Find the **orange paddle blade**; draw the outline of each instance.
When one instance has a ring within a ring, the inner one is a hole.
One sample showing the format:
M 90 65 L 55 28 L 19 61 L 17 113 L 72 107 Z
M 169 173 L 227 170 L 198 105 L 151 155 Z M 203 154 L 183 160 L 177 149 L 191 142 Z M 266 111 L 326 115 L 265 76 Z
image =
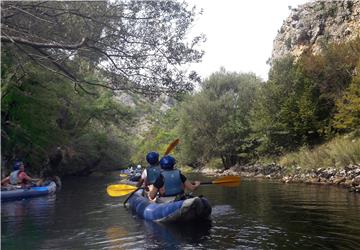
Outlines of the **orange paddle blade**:
M 216 184 L 228 187 L 235 187 L 239 185 L 240 183 L 240 176 L 223 176 L 225 177 L 221 177 L 212 181 L 205 182 L 201 182 L 201 184 Z
M 174 148 L 179 142 L 179 139 L 178 138 L 176 139 L 170 144 L 169 145 L 166 150 L 164 154 L 164 155 L 168 155 Z
M 239 183 L 240 181 L 240 176 L 224 176 L 212 181 L 213 184 L 217 184 L 234 183 Z

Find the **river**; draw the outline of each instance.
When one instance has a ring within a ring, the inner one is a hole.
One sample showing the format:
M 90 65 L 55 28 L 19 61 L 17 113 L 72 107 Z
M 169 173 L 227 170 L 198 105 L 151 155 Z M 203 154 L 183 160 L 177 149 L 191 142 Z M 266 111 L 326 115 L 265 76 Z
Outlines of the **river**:
M 196 193 L 205 195 L 213 206 L 211 221 L 186 226 L 162 225 L 142 220 L 123 207 L 124 198 L 110 198 L 105 191 L 108 184 L 115 183 L 119 178 L 118 174 L 113 173 L 106 176 L 76 177 L 63 180 L 63 187 L 56 195 L 6 203 L 1 203 L 1 249 L 53 249 L 198 249 L 360 249 L 360 195 L 348 192 L 344 189 L 335 187 L 298 184 L 285 184 L 267 180 L 256 180 L 242 179 L 238 187 L 232 188 L 215 185 L 201 186 Z M 196 176 L 203 180 L 207 178 L 200 176 Z

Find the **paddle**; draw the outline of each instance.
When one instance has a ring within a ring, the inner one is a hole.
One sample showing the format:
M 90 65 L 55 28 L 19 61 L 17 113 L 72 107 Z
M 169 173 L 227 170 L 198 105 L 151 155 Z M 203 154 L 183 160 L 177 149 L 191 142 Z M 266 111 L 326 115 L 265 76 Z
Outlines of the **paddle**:
M 178 138 L 176 139 L 171 143 L 169 145 L 166 150 L 164 154 L 164 156 L 168 155 L 175 147 L 179 142 L 179 139 Z
M 109 185 L 107 188 L 107 192 L 109 196 L 113 197 L 117 197 L 126 195 L 138 189 L 136 186 L 133 186 L 125 184 L 116 184 L 112 185 Z
M 126 195 L 130 193 L 138 190 L 139 189 L 135 186 L 128 185 L 124 184 L 115 184 L 107 187 L 107 192 L 109 196 L 114 197 L 118 197 Z M 240 183 L 240 177 L 238 176 L 225 176 L 214 180 L 213 181 L 203 182 L 200 183 L 201 185 L 214 184 L 220 185 L 228 187 L 234 187 L 239 185 Z
M 222 177 L 221 177 L 212 181 L 206 182 L 201 182 L 201 184 L 231 184 L 229 183 L 233 184 L 237 184 L 237 186 L 240 182 L 240 176 L 224 176 Z

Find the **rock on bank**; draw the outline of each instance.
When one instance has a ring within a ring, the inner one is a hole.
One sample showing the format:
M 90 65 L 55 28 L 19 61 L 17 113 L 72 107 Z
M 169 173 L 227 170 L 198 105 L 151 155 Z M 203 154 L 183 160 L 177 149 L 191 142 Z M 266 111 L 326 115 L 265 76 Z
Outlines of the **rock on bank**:
M 299 167 L 290 168 L 281 166 L 277 164 L 273 163 L 272 164 L 262 165 L 257 164 L 240 166 L 241 165 L 236 165 L 226 170 L 215 170 L 207 168 L 203 168 L 198 172 L 208 175 L 218 176 L 235 175 L 239 175 L 244 177 L 259 178 L 277 179 L 285 183 L 302 183 L 311 184 L 334 185 L 340 186 L 346 188 L 350 191 L 360 193 L 360 165 L 349 165 L 341 169 L 331 167 L 314 169 L 303 169 Z

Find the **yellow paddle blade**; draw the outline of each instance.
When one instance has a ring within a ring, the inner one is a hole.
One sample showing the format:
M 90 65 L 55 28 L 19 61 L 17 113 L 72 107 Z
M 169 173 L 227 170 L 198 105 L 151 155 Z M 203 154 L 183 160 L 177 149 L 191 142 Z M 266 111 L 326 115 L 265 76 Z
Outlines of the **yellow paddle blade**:
M 121 178 L 122 177 L 127 177 L 129 175 L 125 174 L 119 174 Z
M 220 184 L 231 183 L 238 184 L 240 181 L 240 176 L 224 176 L 212 181 L 213 184 Z
M 123 184 L 115 184 L 113 185 L 109 185 L 107 188 L 107 192 L 109 196 L 113 197 L 117 197 L 126 195 L 136 190 L 137 188 L 137 187 L 129 185 Z
M 168 155 L 174 148 L 179 142 L 179 139 L 175 139 L 171 144 L 170 143 L 166 150 L 164 154 L 164 155 Z

